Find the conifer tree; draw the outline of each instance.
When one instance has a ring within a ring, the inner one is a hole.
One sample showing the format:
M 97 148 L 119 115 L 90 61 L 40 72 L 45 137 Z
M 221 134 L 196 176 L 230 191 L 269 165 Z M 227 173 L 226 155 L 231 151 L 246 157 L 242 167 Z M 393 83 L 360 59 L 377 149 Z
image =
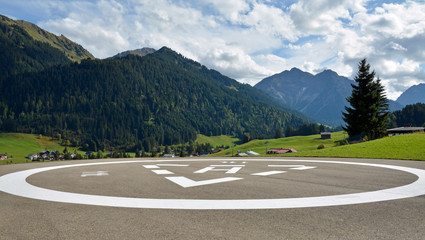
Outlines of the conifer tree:
M 386 133 L 386 125 L 388 117 L 388 101 L 385 95 L 385 90 L 381 83 L 380 79 L 375 80 L 375 71 L 370 72 L 370 66 L 364 59 L 359 62 L 357 75 L 354 79 L 358 85 L 352 84 L 352 94 L 347 99 L 351 106 L 352 107 L 345 107 L 346 112 L 343 112 L 343 118 L 347 125 L 343 128 L 348 134 L 352 140 L 357 140 L 365 137 L 369 140 L 371 140 L 383 137 Z

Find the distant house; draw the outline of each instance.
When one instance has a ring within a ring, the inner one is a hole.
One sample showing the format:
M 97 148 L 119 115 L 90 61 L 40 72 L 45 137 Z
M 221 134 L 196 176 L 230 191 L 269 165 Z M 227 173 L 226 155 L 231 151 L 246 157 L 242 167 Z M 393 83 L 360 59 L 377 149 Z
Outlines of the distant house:
M 258 153 L 250 150 L 244 153 L 248 154 L 246 155 L 261 155 Z
M 291 148 L 280 148 L 278 149 L 276 148 L 272 148 L 267 151 L 267 154 L 283 154 L 293 152 L 298 152 L 295 149 Z
M 39 156 L 39 154 L 35 153 L 37 154 L 29 154 L 27 158 L 31 160 L 31 161 L 35 161 L 38 160 Z
M 415 133 L 424 132 L 425 130 L 425 128 L 423 127 L 398 127 L 400 128 L 387 129 L 388 135 L 390 136 L 399 135 Z
M 0 160 L 4 160 L 8 159 L 8 157 L 7 153 L 3 154 L 0 154 Z
M 44 150 L 39 153 L 39 157 L 45 160 L 50 160 L 50 152 L 48 150 Z
M 214 154 L 224 150 L 225 149 L 221 147 L 217 149 L 214 149 L 212 150 L 212 154 Z
M 175 155 L 171 153 L 172 154 L 165 154 L 161 157 L 168 158 L 174 158 L 175 156 Z
M 94 158 L 95 154 L 91 151 L 87 151 L 84 156 L 86 158 Z
M 320 133 L 321 135 L 321 139 L 331 139 L 331 132 L 322 132 Z

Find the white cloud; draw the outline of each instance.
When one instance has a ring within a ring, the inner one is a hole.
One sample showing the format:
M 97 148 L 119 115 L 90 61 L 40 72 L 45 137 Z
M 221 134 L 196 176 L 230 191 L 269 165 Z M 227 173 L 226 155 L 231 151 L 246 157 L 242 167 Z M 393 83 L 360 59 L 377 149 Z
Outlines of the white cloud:
M 314 73 L 321 69 L 329 68 L 345 76 L 352 76 L 356 73 L 358 61 L 365 57 L 386 85 L 390 96 L 394 98 L 411 84 L 425 81 L 424 65 L 425 61 L 425 3 L 408 0 L 400 3 L 384 4 L 376 0 L 299 0 L 290 5 L 280 1 L 266 0 L 190 0 L 186 1 L 168 0 L 84 0 L 73 1 L 33 0 L 28 1 L 16 0 L 16 4 L 8 2 L 7 7 L 14 4 L 23 12 L 42 11 L 45 16 L 37 23 L 48 30 L 58 34 L 63 34 L 82 45 L 99 58 L 109 57 L 121 51 L 144 47 L 158 48 L 167 46 L 186 56 L 202 63 L 240 81 L 254 84 L 266 76 L 295 67 Z

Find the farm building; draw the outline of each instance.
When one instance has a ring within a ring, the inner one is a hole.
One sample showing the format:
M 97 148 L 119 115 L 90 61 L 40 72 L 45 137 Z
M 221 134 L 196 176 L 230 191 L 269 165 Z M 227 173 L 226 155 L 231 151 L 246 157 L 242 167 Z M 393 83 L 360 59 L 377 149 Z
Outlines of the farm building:
M 298 152 L 295 149 L 291 148 L 280 148 L 278 149 L 276 148 L 272 148 L 267 151 L 267 154 L 283 154 L 293 152 Z
M 414 133 L 423 132 L 425 131 L 424 129 L 425 129 L 424 127 L 401 127 L 397 128 L 389 129 L 387 131 L 389 136 L 399 135 L 408 134 Z
M 331 132 L 321 132 L 320 135 L 321 135 L 321 139 L 331 139 Z

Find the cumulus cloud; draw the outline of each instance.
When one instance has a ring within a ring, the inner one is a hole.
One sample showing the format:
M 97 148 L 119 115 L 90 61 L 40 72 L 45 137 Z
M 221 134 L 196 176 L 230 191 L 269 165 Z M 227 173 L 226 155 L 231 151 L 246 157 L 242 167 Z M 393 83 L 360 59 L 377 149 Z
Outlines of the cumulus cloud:
M 39 19 L 36 23 L 56 34 L 63 34 L 82 45 L 99 58 L 109 57 L 121 51 L 144 47 L 159 48 L 166 45 L 182 54 L 222 73 L 243 82 L 254 84 L 269 75 L 295 67 L 314 73 L 326 68 L 334 70 L 343 76 L 352 77 L 356 73 L 357 64 L 362 58 L 366 58 L 385 84 L 389 96 L 394 99 L 411 85 L 425 81 L 425 50 L 423 46 L 425 39 L 425 3 L 416 1 L 395 1 L 391 3 L 371 0 L 299 0 L 288 3 L 272 0 L 190 0 L 186 1 L 166 0 L 75 0 L 68 1 L 36 0 L 22 1 L 18 0 L 6 4 L 7 10 L 14 6 L 26 14 L 37 8 L 41 13 L 32 17 Z M 19 17 L 16 11 L 9 13 Z

